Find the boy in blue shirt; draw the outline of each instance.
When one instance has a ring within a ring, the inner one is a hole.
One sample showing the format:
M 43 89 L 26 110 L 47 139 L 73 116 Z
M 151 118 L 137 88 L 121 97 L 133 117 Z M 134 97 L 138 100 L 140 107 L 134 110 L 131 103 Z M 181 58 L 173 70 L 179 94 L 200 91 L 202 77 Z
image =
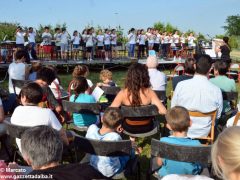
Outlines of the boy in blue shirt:
M 160 139 L 160 141 L 179 145 L 192 146 L 197 146 L 201 145 L 199 141 L 197 140 L 193 140 L 187 137 L 187 132 L 192 123 L 187 109 L 183 107 L 177 106 L 176 106 L 168 110 L 168 111 L 166 115 L 167 124 L 167 128 L 172 131 L 172 135 L 168 137 L 164 137 Z M 164 176 L 170 174 L 189 174 L 196 175 L 201 173 L 202 169 L 202 168 L 199 164 L 193 163 L 175 161 L 166 159 L 158 158 L 157 161 L 158 165 L 161 166 L 160 171 L 159 169 L 158 173 L 160 176 Z
M 87 138 L 105 141 L 118 141 L 122 140 L 122 139 L 119 133 L 123 132 L 122 125 L 121 127 L 123 117 L 119 108 L 110 107 L 105 110 L 102 120 L 102 126 L 103 127 L 99 128 L 94 124 L 89 127 L 86 136 Z M 130 158 L 129 156 L 114 157 L 110 157 L 91 155 L 90 161 L 90 165 L 92 166 L 106 177 L 111 177 L 116 174 L 121 172 L 125 167 L 127 163 Z

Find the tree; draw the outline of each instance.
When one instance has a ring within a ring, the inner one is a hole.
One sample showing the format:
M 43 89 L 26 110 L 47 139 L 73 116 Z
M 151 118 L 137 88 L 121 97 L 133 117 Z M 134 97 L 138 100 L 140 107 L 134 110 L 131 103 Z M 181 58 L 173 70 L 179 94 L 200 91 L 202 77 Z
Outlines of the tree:
M 226 35 L 233 36 L 231 35 L 240 36 L 240 16 L 239 14 L 237 15 L 228 16 L 225 22 L 228 25 L 224 26 L 223 27 L 226 32 L 228 34 Z
M 7 40 L 15 41 L 15 35 L 17 27 L 21 24 L 17 23 L 14 23 L 0 22 L 0 41 Z
M 159 22 L 154 23 L 154 29 L 160 30 L 158 31 L 160 32 L 164 32 L 165 31 L 165 27 L 164 23 L 163 23 L 159 21 Z

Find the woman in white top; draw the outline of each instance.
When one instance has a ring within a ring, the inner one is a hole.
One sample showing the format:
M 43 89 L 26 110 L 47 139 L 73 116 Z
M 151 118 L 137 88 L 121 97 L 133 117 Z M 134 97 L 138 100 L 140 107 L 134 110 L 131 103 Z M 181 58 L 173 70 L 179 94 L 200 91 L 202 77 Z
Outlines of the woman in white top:
M 19 48 L 23 49 L 24 47 L 25 40 L 24 42 L 24 36 L 26 36 L 26 35 L 25 31 L 24 33 L 21 27 L 19 27 L 21 26 L 17 27 L 16 34 L 16 47 Z
M 104 44 L 105 56 L 105 60 L 108 61 L 109 61 L 109 56 L 111 55 L 110 52 L 111 54 L 110 39 L 111 39 L 110 32 L 108 29 L 105 29 L 104 40 Z
M 153 48 L 157 55 L 158 57 L 159 55 L 159 50 L 161 39 L 161 35 L 159 34 L 159 30 L 156 29 L 154 32 L 154 36 L 155 34 L 154 39 L 154 47 Z
M 87 32 L 86 41 L 87 55 L 87 59 L 88 61 L 92 61 L 92 50 L 94 42 L 92 33 L 92 29 L 88 29 Z
M 131 28 L 127 37 L 128 39 L 129 47 L 129 51 L 128 55 L 129 53 L 129 58 L 134 58 L 135 46 L 136 42 L 136 38 L 135 29 L 133 28 Z
M 96 38 L 97 38 L 97 57 L 101 58 L 102 60 L 104 56 L 104 48 L 103 50 L 104 42 L 104 34 L 103 36 L 102 31 L 100 28 L 98 31 L 98 34 Z
M 80 35 L 76 29 L 73 33 L 73 36 L 71 40 L 73 44 L 73 50 L 74 58 L 73 56 L 74 60 L 78 60 L 78 55 L 81 38 Z
M 150 32 L 147 33 L 148 41 L 148 50 L 152 50 L 154 45 L 154 36 L 155 38 L 154 32 L 154 28 L 153 30 L 151 27 Z
M 11 93 L 15 93 L 14 90 L 12 82 L 12 79 L 23 80 L 24 80 L 28 77 L 29 71 L 28 65 L 26 63 L 25 65 L 26 55 L 27 57 L 26 51 L 22 50 L 18 50 L 15 55 L 16 60 L 10 64 L 8 69 L 9 79 L 9 92 Z M 19 88 L 16 88 L 16 94 L 19 94 L 20 90 Z
M 142 29 L 141 28 L 140 33 L 137 38 L 138 38 L 139 42 L 138 55 L 138 59 L 145 57 L 144 56 L 145 47 L 146 35 L 144 34 L 144 30 Z
M 116 49 L 117 45 L 117 37 L 116 30 L 114 29 L 112 29 L 111 33 L 110 37 L 111 35 L 111 46 L 112 56 L 113 60 L 115 58 L 117 58 L 117 47 Z
M 193 36 L 193 33 L 190 33 L 189 37 L 188 35 L 188 46 L 190 47 L 194 47 L 197 45 L 193 42 L 197 39 Z
M 82 32 L 82 39 L 83 45 L 82 43 L 83 53 L 83 58 L 86 58 L 86 48 L 87 34 L 87 29 L 84 29 Z

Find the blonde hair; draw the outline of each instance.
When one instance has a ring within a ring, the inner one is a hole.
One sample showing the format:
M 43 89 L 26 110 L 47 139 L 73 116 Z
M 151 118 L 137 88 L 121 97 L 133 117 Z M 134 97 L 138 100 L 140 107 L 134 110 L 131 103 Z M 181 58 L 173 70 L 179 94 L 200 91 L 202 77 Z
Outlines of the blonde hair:
M 216 175 L 221 178 L 228 179 L 228 175 L 232 172 L 240 172 L 240 127 L 236 126 L 232 127 L 230 127 L 223 131 L 215 142 L 212 147 L 212 152 L 211 152 L 213 168 Z
M 105 80 L 107 79 L 112 80 L 112 72 L 108 70 L 104 69 L 106 70 L 102 70 L 100 73 L 100 80 L 104 81 Z
M 156 56 L 150 56 L 147 58 L 146 65 L 148 68 L 156 68 L 158 65 L 158 61 Z

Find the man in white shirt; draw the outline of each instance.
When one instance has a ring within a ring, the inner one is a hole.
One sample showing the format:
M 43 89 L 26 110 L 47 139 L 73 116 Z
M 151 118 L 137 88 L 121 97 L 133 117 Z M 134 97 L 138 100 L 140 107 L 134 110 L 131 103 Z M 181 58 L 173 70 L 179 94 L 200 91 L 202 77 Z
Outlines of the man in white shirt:
M 24 38 L 26 35 L 25 31 L 24 33 L 21 27 L 19 27 L 21 26 L 17 27 L 16 34 L 16 47 L 19 48 L 24 49 L 24 45 L 25 41 Z
M 182 106 L 186 108 L 190 111 L 199 111 L 204 113 L 211 112 L 217 109 L 217 119 L 220 118 L 223 106 L 223 102 L 222 93 L 220 89 L 208 80 L 207 76 L 211 67 L 211 57 L 207 55 L 203 55 L 198 58 L 196 65 L 196 73 L 192 79 L 186 80 L 179 82 L 174 92 L 173 98 L 171 103 L 171 107 L 178 106 Z M 191 118 L 192 122 L 192 126 L 190 127 L 188 132 L 188 136 L 192 138 L 199 137 L 207 136 L 209 134 L 211 126 L 211 117 L 202 118 L 198 118 L 194 117 L 195 118 Z

